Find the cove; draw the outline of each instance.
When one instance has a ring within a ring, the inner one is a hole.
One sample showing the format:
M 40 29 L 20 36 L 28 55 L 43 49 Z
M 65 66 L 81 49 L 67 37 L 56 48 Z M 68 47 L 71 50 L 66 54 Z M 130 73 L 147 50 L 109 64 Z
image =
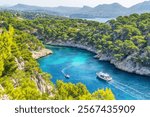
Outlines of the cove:
M 142 76 L 125 72 L 115 68 L 114 65 L 113 65 L 108 62 L 100 61 L 97 59 L 92 58 L 95 54 L 85 50 L 76 48 L 69 47 L 53 46 L 46 46 L 47 48 L 52 50 L 53 54 L 46 56 L 37 60 L 40 65 L 40 68 L 45 72 L 49 73 L 53 76 L 51 80 L 54 84 L 58 80 L 62 80 L 65 82 L 69 82 L 76 83 L 80 82 L 86 85 L 86 86 L 90 92 L 94 92 L 98 89 L 104 88 L 111 88 L 117 100 L 149 100 L 150 98 L 150 77 Z M 104 81 L 97 78 L 95 73 L 100 71 L 105 72 L 109 74 L 109 75 L 114 79 L 108 83 Z M 70 75 L 69 79 L 65 78 L 63 72 L 62 74 L 62 69 L 65 73 Z

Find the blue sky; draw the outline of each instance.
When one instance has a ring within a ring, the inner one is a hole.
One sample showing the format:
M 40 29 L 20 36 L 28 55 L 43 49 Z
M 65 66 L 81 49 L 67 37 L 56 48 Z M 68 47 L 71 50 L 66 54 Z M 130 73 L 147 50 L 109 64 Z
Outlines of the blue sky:
M 80 7 L 84 5 L 90 6 L 92 7 L 96 6 L 100 4 L 108 4 L 116 2 L 121 4 L 122 5 L 126 7 L 129 7 L 133 5 L 144 1 L 149 1 L 147 0 L 0 0 L 0 6 L 7 5 L 14 5 L 18 3 L 26 4 L 30 5 L 43 6 L 53 7 L 58 6 L 75 6 Z

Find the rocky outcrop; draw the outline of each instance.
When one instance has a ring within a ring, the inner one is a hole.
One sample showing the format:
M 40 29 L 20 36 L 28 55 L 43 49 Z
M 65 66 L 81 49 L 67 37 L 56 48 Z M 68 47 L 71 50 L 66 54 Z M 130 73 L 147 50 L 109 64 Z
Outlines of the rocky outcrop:
M 150 76 L 150 68 L 148 67 L 143 66 L 138 63 L 137 63 L 133 61 L 132 60 L 132 56 L 133 58 L 134 54 L 131 55 L 124 59 L 125 60 L 119 61 L 115 60 L 114 58 L 105 54 L 99 54 L 94 57 L 98 58 L 100 60 L 104 61 L 108 61 L 112 64 L 116 66 L 115 67 L 121 70 L 131 73 L 137 73 L 135 74 Z
M 34 59 L 38 59 L 47 55 L 52 54 L 52 51 L 48 49 L 44 49 L 46 48 L 42 49 L 39 51 L 31 51 L 32 55 L 32 56 Z
M 2 91 L 3 93 L 4 89 L 0 83 L 0 101 L 1 100 L 9 100 L 9 99 L 8 95 L 2 93 L 2 95 L 1 93 Z
M 1 98 L 0 96 L 0 100 L 9 100 L 9 99 L 8 95 L 4 94 Z
M 75 43 L 70 41 L 67 42 L 49 42 L 45 44 L 47 44 L 61 46 L 72 47 L 81 48 L 79 49 L 84 49 L 97 54 L 97 50 L 95 49 L 96 48 L 88 45 L 84 45 L 79 43 Z
M 104 54 L 98 54 L 98 59 L 102 61 L 111 61 L 112 57 L 108 55 Z
M 19 70 L 24 70 L 25 63 L 24 62 L 23 58 L 21 56 L 19 59 L 15 58 L 15 62 L 16 62 Z
M 123 61 L 119 61 L 111 60 L 110 62 L 115 65 L 115 67 L 121 70 L 132 73 L 137 73 L 135 74 L 150 76 L 150 68 L 148 67 L 143 66 L 138 63 L 133 62 L 131 59 L 131 56 L 133 55 L 129 56 L 125 59 Z
M 65 42 L 59 41 L 61 42 L 48 42 L 47 44 L 60 46 L 75 47 L 87 50 L 96 54 L 98 54 L 93 57 L 96 58 L 102 61 L 108 61 L 112 64 L 116 66 L 115 67 L 121 70 L 131 73 L 135 73 L 141 75 L 150 76 L 150 68 L 148 67 L 146 67 L 132 61 L 131 59 L 133 55 L 128 56 L 127 58 L 122 61 L 117 61 L 113 59 L 114 58 L 108 55 L 99 53 L 96 49 L 96 48 L 89 45 L 84 45 L 80 43 L 69 42 Z
M 52 98 L 53 94 L 52 92 L 53 88 L 49 82 L 46 82 L 46 80 L 44 80 L 41 74 L 37 73 L 36 72 L 36 77 L 32 78 L 32 79 L 35 83 L 37 86 L 38 90 L 42 93 L 48 93 L 50 97 L 51 96 Z
M 128 57 L 121 61 L 118 61 L 116 60 L 112 57 L 105 54 L 99 54 L 94 57 L 97 58 L 102 61 L 108 61 L 112 64 L 116 66 L 115 67 L 121 70 L 131 73 L 135 73 L 141 75 L 150 76 L 150 68 L 148 67 L 143 66 L 138 63 L 137 63 L 133 61 L 132 60 L 133 55 L 128 56 Z

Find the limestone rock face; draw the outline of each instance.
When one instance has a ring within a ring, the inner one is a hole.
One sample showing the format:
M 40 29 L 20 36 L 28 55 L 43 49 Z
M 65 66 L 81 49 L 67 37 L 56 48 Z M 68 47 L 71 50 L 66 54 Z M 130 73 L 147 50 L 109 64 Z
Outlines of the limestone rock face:
M 134 63 L 134 62 L 128 59 L 126 59 L 120 62 L 115 61 L 111 61 L 111 63 L 115 65 L 115 67 L 121 70 L 126 71 L 132 73 L 137 73 L 135 74 L 150 76 L 150 68 L 149 67 L 145 67 L 138 64 L 139 63 Z
M 36 59 L 43 57 L 47 55 L 52 54 L 52 51 L 48 49 L 44 49 L 46 48 L 42 49 L 41 50 L 37 52 L 38 51 L 32 51 L 31 54 L 32 52 L 32 56 L 35 60 Z
M 0 100 L 9 100 L 9 99 L 8 95 L 4 94 L 0 94 Z M 4 91 L 4 89 L 0 83 L 0 91 Z
M 19 70 L 24 70 L 24 66 L 25 66 L 24 60 L 20 57 L 19 61 L 16 57 L 15 59 L 15 63 L 16 62 Z
M 60 41 L 62 42 L 49 42 L 46 44 L 56 45 L 60 46 L 64 46 L 68 47 L 66 46 L 70 47 L 74 47 L 87 50 L 94 53 L 97 53 L 96 49 L 95 48 L 95 47 L 90 46 L 86 44 L 76 43 L 72 41 L 64 42 Z
M 9 98 L 5 93 L 1 98 L 0 96 L 0 100 L 9 100 Z
M 100 54 L 99 56 L 99 60 L 104 61 L 110 61 L 111 59 L 111 57 L 109 56 L 104 54 Z
M 125 59 L 121 61 L 118 61 L 114 60 L 114 58 L 106 54 L 102 54 L 97 51 L 96 48 L 86 44 L 85 43 L 83 44 L 79 42 L 78 43 L 76 42 L 70 42 L 72 41 L 64 42 L 61 41 L 57 42 L 48 42 L 47 44 L 53 45 L 66 46 L 71 47 L 75 47 L 87 50 L 92 52 L 96 54 L 98 54 L 93 57 L 96 58 L 102 61 L 109 61 L 110 63 L 115 65 L 115 67 L 121 70 L 132 73 L 137 73 L 135 74 L 150 76 L 150 68 L 148 67 L 146 67 L 132 61 L 131 58 L 135 55 L 131 55 L 129 56 Z
M 35 83 L 37 86 L 37 87 L 41 93 L 48 93 L 51 97 L 53 94 L 52 93 L 53 87 L 49 84 L 51 83 L 47 83 L 42 77 L 39 73 L 36 73 L 36 78 L 32 78 L 32 79 Z

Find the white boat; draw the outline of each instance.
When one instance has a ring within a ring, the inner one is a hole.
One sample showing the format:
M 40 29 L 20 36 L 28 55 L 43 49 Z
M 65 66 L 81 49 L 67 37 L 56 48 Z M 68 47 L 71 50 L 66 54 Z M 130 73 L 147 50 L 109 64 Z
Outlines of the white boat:
M 70 78 L 70 75 L 64 73 L 66 72 L 62 71 L 64 70 L 60 71 L 64 74 L 65 78 Z
M 70 78 L 70 75 L 66 74 L 65 75 L 66 78 Z
M 112 76 L 111 78 L 110 75 L 106 73 L 101 72 L 97 72 L 96 74 L 98 78 L 99 78 L 103 80 L 107 81 L 107 82 L 112 80 Z
M 61 71 L 64 75 L 64 77 L 69 79 L 70 77 L 70 75 L 65 73 L 65 70 L 69 68 L 71 66 L 68 66 L 61 70 Z

